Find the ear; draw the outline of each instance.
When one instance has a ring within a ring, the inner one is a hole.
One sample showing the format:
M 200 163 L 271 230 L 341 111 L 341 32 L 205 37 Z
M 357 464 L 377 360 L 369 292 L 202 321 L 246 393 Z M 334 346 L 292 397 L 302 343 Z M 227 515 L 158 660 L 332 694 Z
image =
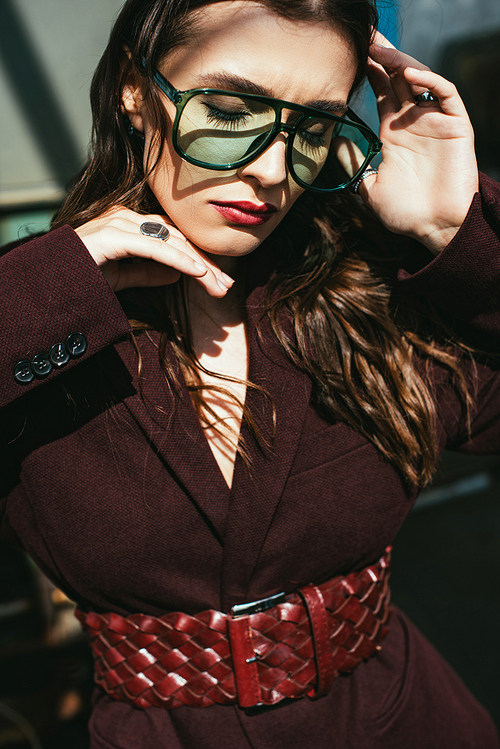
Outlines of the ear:
M 142 133 L 144 132 L 144 108 L 145 106 L 141 88 L 139 76 L 133 71 L 130 71 L 122 90 L 121 103 L 121 111 L 124 116 L 128 117 L 134 129 Z

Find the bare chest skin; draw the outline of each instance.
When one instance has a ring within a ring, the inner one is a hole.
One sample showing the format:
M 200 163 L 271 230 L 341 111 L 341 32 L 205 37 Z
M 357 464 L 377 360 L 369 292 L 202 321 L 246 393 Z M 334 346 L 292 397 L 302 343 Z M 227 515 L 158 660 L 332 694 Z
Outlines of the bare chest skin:
M 203 369 L 199 369 L 199 374 L 204 386 L 203 395 L 204 401 L 212 410 L 214 414 L 207 414 L 206 421 L 201 423 L 212 452 L 226 483 L 231 487 L 242 415 L 242 405 L 245 399 L 246 389 L 245 381 L 248 375 L 248 349 L 246 325 L 243 312 L 239 306 L 225 299 L 222 305 L 211 305 L 207 308 L 201 308 L 191 301 L 191 323 L 195 350 L 199 361 Z M 204 369 L 217 374 L 244 382 L 225 381 L 204 371 Z M 226 393 L 210 389 L 211 385 L 226 391 Z M 218 422 L 219 431 L 209 425 Z

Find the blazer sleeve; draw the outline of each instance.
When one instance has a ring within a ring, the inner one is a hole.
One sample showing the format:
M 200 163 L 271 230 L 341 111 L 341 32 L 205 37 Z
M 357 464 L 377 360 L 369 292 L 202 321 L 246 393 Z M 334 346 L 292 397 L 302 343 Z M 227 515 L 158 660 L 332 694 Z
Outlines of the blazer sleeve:
M 51 380 L 129 333 L 130 326 L 118 300 L 85 246 L 73 230 L 66 226 L 9 250 L 0 259 L 0 316 L 2 331 L 2 344 L 0 356 L 0 375 L 2 386 L 0 393 L 0 408 Z
M 419 300 L 425 299 L 458 322 L 460 332 L 466 331 L 467 343 L 492 353 L 500 353 L 500 184 L 485 175 L 481 175 L 479 192 L 475 196 L 463 225 L 448 246 L 436 257 L 429 262 L 429 255 L 425 258 L 422 248 L 412 248 L 407 255 L 406 266 L 399 271 L 397 290 L 402 301 L 410 304 L 412 299 Z
M 409 247 L 405 260 L 405 266 L 398 273 L 397 291 L 406 304 L 429 301 L 457 325 L 457 334 L 474 348 L 493 354 L 500 354 L 500 184 L 485 175 L 480 176 L 480 192 L 475 195 L 463 225 L 448 246 L 435 259 L 420 247 Z M 498 356 L 473 360 L 462 355 L 462 368 L 467 380 L 472 401 L 469 424 L 466 415 L 463 399 L 449 374 L 438 367 L 433 375 L 438 409 L 438 427 L 442 447 L 467 453 L 496 454 L 500 453 L 500 377 Z

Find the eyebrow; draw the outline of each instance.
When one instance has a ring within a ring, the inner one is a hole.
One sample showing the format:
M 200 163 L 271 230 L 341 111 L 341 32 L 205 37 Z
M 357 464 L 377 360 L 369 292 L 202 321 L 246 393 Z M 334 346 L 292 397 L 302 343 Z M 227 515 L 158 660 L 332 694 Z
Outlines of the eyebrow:
M 225 72 L 217 72 L 196 76 L 196 80 L 200 87 L 217 88 L 242 93 L 246 93 L 275 98 L 270 90 L 254 82 L 242 77 Z M 336 114 L 344 114 L 348 107 L 347 102 L 340 100 L 315 100 L 306 102 L 303 106 L 312 108 Z

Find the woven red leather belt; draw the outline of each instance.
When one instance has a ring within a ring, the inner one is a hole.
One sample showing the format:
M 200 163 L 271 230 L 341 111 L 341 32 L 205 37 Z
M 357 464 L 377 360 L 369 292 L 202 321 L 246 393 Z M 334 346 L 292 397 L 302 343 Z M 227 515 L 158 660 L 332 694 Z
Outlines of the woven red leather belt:
M 380 649 L 380 643 L 388 632 L 389 602 L 390 546 L 379 562 L 347 576 L 338 576 L 318 586 L 309 585 L 290 595 L 280 594 L 258 601 L 233 607 L 230 615 L 210 609 L 194 616 L 176 612 L 159 617 L 137 614 L 125 617 L 113 613 L 99 614 L 76 609 L 76 615 L 89 636 L 95 661 L 95 681 L 113 698 L 126 701 L 140 708 L 155 706 L 171 709 L 183 705 L 206 707 L 214 704 L 229 705 L 238 704 L 243 708 L 274 705 L 286 698 L 319 697 L 328 692 L 339 673 L 348 673 Z

